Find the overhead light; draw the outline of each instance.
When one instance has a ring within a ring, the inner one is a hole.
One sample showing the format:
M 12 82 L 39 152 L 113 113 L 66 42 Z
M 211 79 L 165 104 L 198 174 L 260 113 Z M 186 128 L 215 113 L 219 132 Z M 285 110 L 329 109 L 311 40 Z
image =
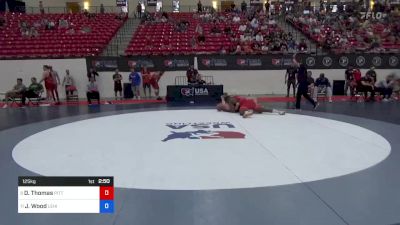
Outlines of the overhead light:
M 217 1 L 212 1 L 212 7 L 215 9 L 217 9 Z
M 83 3 L 84 7 L 85 10 L 89 10 L 89 1 L 86 1 Z

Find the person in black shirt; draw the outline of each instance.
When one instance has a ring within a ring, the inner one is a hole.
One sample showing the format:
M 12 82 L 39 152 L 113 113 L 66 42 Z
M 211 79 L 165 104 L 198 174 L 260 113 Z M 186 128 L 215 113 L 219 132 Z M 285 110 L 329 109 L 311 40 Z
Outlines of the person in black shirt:
M 309 96 L 308 91 L 308 85 L 307 74 L 307 70 L 306 66 L 302 63 L 297 62 L 295 57 L 296 55 L 296 53 L 293 57 L 294 62 L 298 65 L 297 76 L 298 88 L 296 98 L 296 109 L 300 109 L 301 102 L 301 98 L 302 96 L 304 97 L 313 105 L 314 109 L 319 105 Z
M 90 78 L 92 78 L 93 76 L 95 82 L 96 80 L 96 76 L 100 76 L 99 75 L 94 68 L 91 68 L 88 73 L 87 76 L 90 83 Z
M 315 82 L 315 87 L 313 93 L 313 97 L 314 101 L 318 101 L 317 100 L 318 93 L 325 93 L 329 100 L 329 102 L 332 102 L 332 91 L 330 82 L 324 75 L 322 72 Z
M 359 91 L 364 92 L 364 94 L 366 101 L 374 101 L 375 91 L 374 83 L 375 83 L 373 79 L 368 72 L 367 74 L 366 72 L 366 76 L 362 77 L 361 80 L 361 84 L 359 87 Z M 371 92 L 370 97 L 368 100 L 368 92 Z
M 354 96 L 355 86 L 354 82 L 353 67 L 350 66 L 346 69 L 345 74 L 345 85 L 344 89 L 345 95 L 347 95 L 349 88 L 350 90 L 350 96 Z
M 193 85 L 197 83 L 197 80 L 196 80 L 198 72 L 195 68 L 194 70 L 194 66 L 190 66 L 186 73 L 187 78 L 187 82 L 189 85 Z
M 119 93 L 120 99 L 122 99 L 122 75 L 120 74 L 118 68 L 117 70 L 116 68 L 115 73 L 112 78 L 113 78 L 114 84 L 115 100 L 119 99 L 118 98 L 118 91 Z
M 285 84 L 287 84 L 287 93 L 286 97 L 289 97 L 290 89 L 291 85 L 293 89 L 293 97 L 295 97 L 296 85 L 296 81 L 297 67 L 296 69 L 295 65 L 291 65 L 287 70 L 285 76 Z
M 375 68 L 373 67 L 371 67 L 370 70 L 367 71 L 367 74 L 369 74 L 369 76 L 373 79 L 374 85 L 377 81 L 377 75 L 375 71 Z

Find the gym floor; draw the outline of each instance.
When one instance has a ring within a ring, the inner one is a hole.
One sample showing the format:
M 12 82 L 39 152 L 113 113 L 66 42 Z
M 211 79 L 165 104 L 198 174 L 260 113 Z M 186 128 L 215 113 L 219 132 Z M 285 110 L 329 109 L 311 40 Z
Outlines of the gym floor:
M 0 198 L 4 202 L 0 206 L 0 224 L 38 225 L 49 224 L 99 225 L 124 224 L 157 225 L 161 224 L 172 225 L 204 224 L 213 225 L 273 224 L 282 225 L 300 224 L 309 225 L 351 224 L 358 225 L 391 225 L 400 223 L 400 138 L 400 102 L 380 103 L 324 102 L 314 111 L 305 102 L 301 111 L 291 110 L 293 103 L 275 102 L 265 106 L 287 110 L 287 115 L 283 116 L 264 114 L 245 119 L 235 114 L 217 112 L 211 105 L 195 106 L 173 106 L 161 103 L 121 105 L 65 106 L 21 108 L 11 108 L 0 110 L 0 175 L 1 179 Z M 112 175 L 115 180 L 115 214 L 17 214 L 17 177 L 34 175 L 55 176 L 91 176 Z M 244 138 L 220 137 L 219 127 L 195 127 L 196 123 L 230 123 L 229 132 L 244 134 Z M 192 135 L 188 138 L 175 136 L 171 140 L 167 140 L 168 135 L 176 133 L 171 124 L 185 124 L 181 131 L 189 132 L 211 129 L 211 136 Z M 97 163 L 85 163 L 91 158 Z

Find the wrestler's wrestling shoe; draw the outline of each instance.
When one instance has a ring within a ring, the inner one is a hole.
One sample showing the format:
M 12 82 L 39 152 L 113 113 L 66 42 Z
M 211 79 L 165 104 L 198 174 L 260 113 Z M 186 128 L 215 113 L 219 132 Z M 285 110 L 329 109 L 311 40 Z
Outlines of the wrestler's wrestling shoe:
M 278 114 L 281 115 L 285 115 L 287 113 L 284 111 L 279 111 Z
M 247 118 L 251 116 L 251 114 L 252 116 L 254 112 L 252 111 L 254 110 L 246 110 L 243 114 L 243 118 Z

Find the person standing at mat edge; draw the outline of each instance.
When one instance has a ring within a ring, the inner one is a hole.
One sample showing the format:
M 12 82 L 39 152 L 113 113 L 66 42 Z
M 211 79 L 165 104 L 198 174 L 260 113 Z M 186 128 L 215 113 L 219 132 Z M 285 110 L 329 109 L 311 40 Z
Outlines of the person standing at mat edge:
M 297 73 L 297 87 L 296 104 L 295 108 L 300 110 L 301 102 L 301 97 L 304 96 L 313 106 L 315 110 L 319 104 L 316 102 L 309 96 L 308 91 L 307 71 L 307 69 L 303 62 L 302 64 L 296 60 L 296 53 L 293 57 L 293 59 L 294 63 L 298 66 Z
M 114 74 L 112 78 L 113 78 L 114 84 L 114 90 L 115 96 L 115 100 L 118 100 L 118 91 L 119 93 L 120 98 L 122 101 L 122 75 L 120 74 L 118 69 L 116 69 Z
M 140 100 L 140 86 L 142 82 L 142 78 L 140 72 L 134 70 L 136 69 L 132 68 L 131 71 L 130 76 L 129 74 L 129 79 L 131 83 L 132 93 L 133 91 L 134 100 L 135 98 L 139 100 Z

